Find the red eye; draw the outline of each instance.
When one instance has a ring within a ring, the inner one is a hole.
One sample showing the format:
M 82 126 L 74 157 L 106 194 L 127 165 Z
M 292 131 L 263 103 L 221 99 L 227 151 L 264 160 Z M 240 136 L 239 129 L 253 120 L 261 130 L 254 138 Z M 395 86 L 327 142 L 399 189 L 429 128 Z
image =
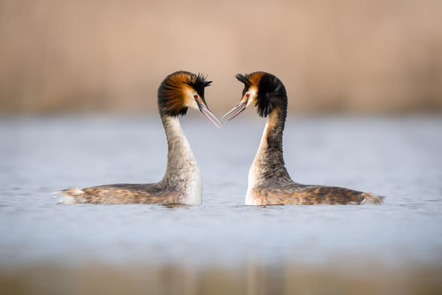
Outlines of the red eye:
M 250 96 L 249 92 L 248 94 L 247 92 L 246 97 L 249 98 Z
M 196 95 L 192 96 L 196 99 L 199 97 Z

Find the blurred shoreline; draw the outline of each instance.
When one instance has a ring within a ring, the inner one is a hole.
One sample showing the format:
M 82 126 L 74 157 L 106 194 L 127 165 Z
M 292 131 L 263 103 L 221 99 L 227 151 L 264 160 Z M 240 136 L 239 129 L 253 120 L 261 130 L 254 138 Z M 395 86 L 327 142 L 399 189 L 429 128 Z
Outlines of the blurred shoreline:
M 213 110 L 226 111 L 239 101 L 242 86 L 234 78 L 234 74 L 264 70 L 277 75 L 286 86 L 289 97 L 289 113 L 310 114 L 336 113 L 355 114 L 395 114 L 421 112 L 438 113 L 442 112 L 442 51 L 441 18 L 442 2 L 431 0 L 417 2 L 396 0 L 354 1 L 349 0 L 329 1 L 246 1 L 238 2 L 222 1 L 108 1 L 0 0 L 0 114 L 38 114 L 98 112 L 125 113 L 156 112 L 156 97 L 157 87 L 165 76 L 177 70 L 186 70 L 205 73 L 215 83 L 206 90 L 207 101 Z

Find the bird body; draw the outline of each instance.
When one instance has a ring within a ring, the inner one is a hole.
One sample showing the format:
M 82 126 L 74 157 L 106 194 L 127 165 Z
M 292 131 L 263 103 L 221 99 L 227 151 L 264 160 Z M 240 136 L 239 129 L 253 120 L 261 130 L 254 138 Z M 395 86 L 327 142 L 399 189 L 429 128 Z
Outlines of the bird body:
M 204 88 L 210 85 L 210 81 L 205 81 L 205 77 L 187 72 L 180 71 L 169 75 L 160 86 L 158 93 L 158 102 L 160 115 L 167 139 L 168 148 L 166 172 L 162 180 L 156 183 L 144 184 L 118 184 L 104 185 L 85 188 L 72 188 L 59 191 L 55 193 L 60 199 L 60 203 L 69 204 L 86 203 L 97 204 L 165 204 L 201 205 L 202 200 L 203 181 L 199 168 L 188 141 L 183 132 L 178 117 L 186 114 L 188 107 L 198 109 L 213 123 L 219 127 L 219 121 L 208 108 L 204 98 Z
M 284 163 L 282 142 L 287 112 L 287 96 L 285 88 L 281 81 L 276 76 L 263 72 L 257 72 L 247 75 L 236 75 L 237 79 L 245 84 L 241 102 L 223 117 L 231 115 L 230 120 L 234 118 L 252 104 L 256 105 L 259 116 L 268 117 L 259 147 L 249 172 L 248 184 L 245 205 L 278 205 L 285 204 L 302 205 L 325 204 L 359 204 L 370 203 L 377 204 L 382 203 L 382 198 L 371 194 L 345 188 L 316 185 L 305 185 L 294 182 L 290 177 Z

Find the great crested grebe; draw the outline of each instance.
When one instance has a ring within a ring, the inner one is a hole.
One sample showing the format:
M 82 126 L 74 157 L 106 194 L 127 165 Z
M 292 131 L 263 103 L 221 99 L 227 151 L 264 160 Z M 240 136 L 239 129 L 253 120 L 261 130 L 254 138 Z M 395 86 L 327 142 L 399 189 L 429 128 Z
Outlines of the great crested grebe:
M 230 116 L 229 121 L 237 116 L 251 104 L 255 105 L 260 116 L 268 118 L 257 153 L 249 172 L 248 187 L 245 203 L 247 205 L 274 205 L 287 204 L 302 205 L 325 204 L 362 204 L 366 203 L 381 204 L 383 198 L 372 194 L 339 187 L 333 187 L 317 185 L 305 185 L 294 182 L 290 177 L 286 169 L 283 156 L 282 140 L 287 111 L 287 97 L 286 90 L 282 82 L 274 75 L 263 72 L 256 72 L 244 75 L 239 74 L 235 77 L 245 85 L 240 103 L 222 117 Z
M 202 200 L 202 179 L 200 171 L 190 146 L 181 128 L 178 117 L 185 115 L 189 107 L 201 111 L 216 127 L 221 127 L 221 123 L 209 109 L 204 97 L 204 88 L 210 85 L 211 81 L 206 81 L 204 76 L 200 74 L 196 75 L 186 71 L 178 71 L 166 77 L 158 89 L 158 102 L 159 112 L 166 135 L 168 147 L 167 162 L 167 169 L 162 180 L 157 183 L 147 184 L 116 184 L 97 186 L 85 188 L 72 188 L 59 191 L 55 193 L 60 198 L 60 203 L 71 204 L 81 203 L 100 204 L 130 204 L 134 203 L 147 204 L 169 204 L 200 205 Z

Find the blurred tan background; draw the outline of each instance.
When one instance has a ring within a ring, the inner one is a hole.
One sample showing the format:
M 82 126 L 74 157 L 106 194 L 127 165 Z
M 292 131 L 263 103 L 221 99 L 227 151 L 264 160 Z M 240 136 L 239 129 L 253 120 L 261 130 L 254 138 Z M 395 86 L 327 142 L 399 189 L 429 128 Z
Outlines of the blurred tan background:
M 442 0 L 375 0 L 237 1 L 180 1 L 176 0 L 146 1 L 0 0 L 0 114 L 49 114 L 63 112 L 156 113 L 156 93 L 158 85 L 167 74 L 179 70 L 206 73 L 214 83 L 207 90 L 206 95 L 209 105 L 216 114 L 222 114 L 239 101 L 242 86 L 234 79 L 234 74 L 263 70 L 277 75 L 285 84 L 289 94 L 290 112 L 313 114 L 330 112 L 349 113 L 395 113 L 440 112 L 442 108 Z

